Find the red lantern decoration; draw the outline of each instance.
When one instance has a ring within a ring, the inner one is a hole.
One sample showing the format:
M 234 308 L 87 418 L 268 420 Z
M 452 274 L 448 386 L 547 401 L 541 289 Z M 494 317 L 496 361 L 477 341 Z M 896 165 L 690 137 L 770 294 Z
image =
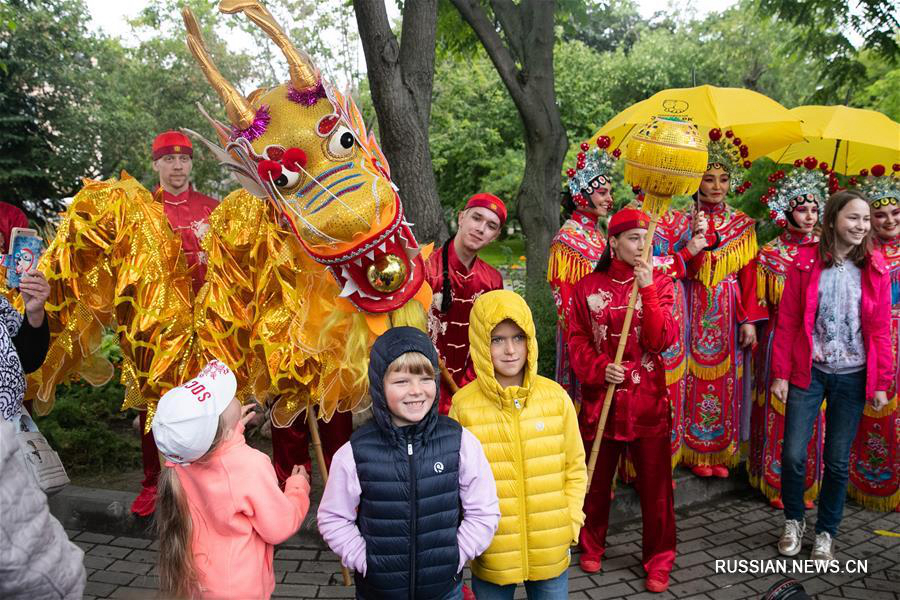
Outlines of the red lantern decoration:
M 734 137 L 734 135 L 733 131 L 729 130 L 728 129 L 725 133 L 726 137 L 729 138 L 729 139 Z
M 721 138 L 722 134 L 721 130 L 717 128 L 714 128 L 709 131 L 709 138 L 713 141 L 717 141 Z
M 590 146 L 589 145 L 587 142 L 582 142 L 580 146 L 581 150 L 585 152 L 588 151 Z
M 805 159 L 803 164 L 807 169 L 812 170 L 817 166 L 819 161 L 813 156 L 810 156 Z
M 609 148 L 611 141 L 608 136 L 600 136 L 597 140 L 597 144 L 599 148 L 604 149 Z
M 871 172 L 873 176 L 879 177 L 884 175 L 886 170 L 884 166 L 885 165 L 877 164 L 871 168 Z

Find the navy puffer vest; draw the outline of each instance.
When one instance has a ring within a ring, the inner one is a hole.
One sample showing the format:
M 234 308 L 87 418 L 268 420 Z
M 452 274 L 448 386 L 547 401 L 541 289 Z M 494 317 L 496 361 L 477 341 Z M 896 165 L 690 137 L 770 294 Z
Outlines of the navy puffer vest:
M 430 411 L 420 423 L 401 428 L 393 424 L 384 396 L 383 377 L 390 363 L 406 352 L 419 352 L 432 362 L 437 379 L 440 373 L 436 351 L 430 339 L 422 331 L 407 327 L 391 328 L 376 340 L 371 351 L 369 369 L 369 387 L 372 398 L 373 419 L 351 435 L 351 444 L 361 489 L 357 524 L 366 543 L 367 576 L 356 575 L 357 596 L 371 600 L 382 599 L 441 600 L 451 593 L 460 581 L 457 532 L 461 519 L 459 492 L 459 458 L 462 428 L 456 421 L 438 415 L 436 398 Z

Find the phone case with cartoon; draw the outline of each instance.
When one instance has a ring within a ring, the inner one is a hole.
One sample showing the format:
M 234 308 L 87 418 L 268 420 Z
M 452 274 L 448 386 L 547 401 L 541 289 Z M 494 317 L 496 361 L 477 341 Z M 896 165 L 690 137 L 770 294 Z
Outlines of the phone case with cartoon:
M 36 267 L 42 252 L 43 246 L 43 242 L 40 237 L 32 236 L 17 236 L 14 241 L 7 263 L 7 284 L 10 289 L 19 287 L 19 284 L 21 275 Z

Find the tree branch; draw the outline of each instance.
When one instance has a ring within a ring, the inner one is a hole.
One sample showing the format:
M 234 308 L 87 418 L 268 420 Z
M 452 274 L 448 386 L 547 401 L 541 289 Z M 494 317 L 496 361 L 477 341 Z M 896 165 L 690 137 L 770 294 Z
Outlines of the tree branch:
M 359 34 L 363 48 L 368 70 L 376 75 L 376 79 L 381 80 L 399 78 L 398 60 L 399 56 L 399 44 L 391 29 L 383 0 L 353 0 L 354 10 L 357 18 Z
M 463 19 L 470 25 L 482 44 L 508 90 L 517 107 L 525 106 L 527 99 L 524 89 L 518 79 L 519 72 L 511 53 L 504 44 L 498 33 L 477 0 L 451 0 Z
M 491 4 L 495 15 L 504 33 L 505 40 L 518 63 L 524 65 L 525 61 L 524 36 L 522 32 L 523 20 L 522 21 L 521 8 L 516 7 L 511 0 L 491 0 Z

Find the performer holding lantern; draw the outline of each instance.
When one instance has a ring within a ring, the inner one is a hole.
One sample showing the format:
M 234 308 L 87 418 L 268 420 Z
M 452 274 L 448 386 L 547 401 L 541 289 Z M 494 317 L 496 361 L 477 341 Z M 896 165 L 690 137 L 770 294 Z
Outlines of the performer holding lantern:
M 760 249 L 757 259 L 757 290 L 759 299 L 767 304 L 769 317 L 755 355 L 756 376 L 752 401 L 748 468 L 751 484 L 759 489 L 770 501 L 773 507 L 783 509 L 781 498 L 781 459 L 785 420 L 785 405 L 768 391 L 772 382 L 770 374 L 773 342 L 778 307 L 784 287 L 787 272 L 801 248 L 817 246 L 819 238 L 814 231 L 822 213 L 831 183 L 833 188 L 837 183 L 833 176 L 826 175 L 827 165 L 811 158 L 794 162 L 796 169 L 787 175 L 780 169 L 768 177 L 773 186 L 762 197 L 762 201 L 769 207 L 772 220 L 784 230 L 782 234 Z M 822 454 L 824 439 L 824 410 L 814 423 L 814 431 L 807 450 L 805 493 L 806 508 L 812 508 L 812 500 L 817 497 L 822 475 Z
M 670 423 L 660 353 L 676 341 L 677 327 L 672 312 L 674 298 L 669 274 L 654 273 L 649 263 L 653 237 L 660 214 L 665 212 L 672 195 L 694 192 L 706 161 L 706 148 L 695 126 L 675 120 L 655 119 L 641 129 L 629 145 L 625 173 L 626 180 L 646 190 L 645 207 L 653 213 L 652 220 L 645 212 L 628 208 L 616 214 L 610 222 L 610 243 L 595 272 L 578 283 L 575 289 L 569 343 L 570 356 L 576 373 L 585 385 L 582 409 L 579 418 L 585 445 L 592 445 L 588 465 L 589 480 L 585 508 L 587 519 L 581 535 L 582 569 L 592 573 L 599 570 L 608 526 L 609 490 L 617 462 L 627 446 L 632 450 L 644 522 L 643 548 L 647 590 L 657 592 L 665 591 L 675 556 L 674 508 L 668 440 Z M 606 421 L 611 411 L 614 419 L 607 433 Z M 599 463 L 597 482 L 592 476 Z
M 900 181 L 898 175 L 900 164 L 893 164 L 893 175 L 887 177 L 884 165 L 874 165 L 871 170 L 871 181 L 861 189 L 870 202 L 875 245 L 882 251 L 891 279 L 891 334 L 893 365 L 892 371 L 894 375 L 891 387 L 887 390 L 888 405 L 878 410 L 868 403 L 865 406 L 858 431 L 850 452 L 848 494 L 868 509 L 883 511 L 900 510 L 900 410 L 898 406 L 897 383 L 900 376 L 900 351 L 897 344 L 900 339 Z
M 685 444 L 682 461 L 698 476 L 728 477 L 728 468 L 737 465 L 740 459 L 741 421 L 745 393 L 743 367 L 746 350 L 756 343 L 756 323 L 767 319 L 766 309 L 757 297 L 755 258 L 758 251 L 754 220 L 742 212 L 727 206 L 726 199 L 728 192 L 744 193 L 750 182 L 740 182 L 743 169 L 749 168 L 748 149 L 731 131 L 712 129 L 709 133 L 709 160 L 696 197 L 696 214 L 704 213 L 710 221 L 709 246 L 704 254 L 701 268 L 693 277 L 688 290 L 689 316 L 689 361 L 686 379 L 685 424 Z

